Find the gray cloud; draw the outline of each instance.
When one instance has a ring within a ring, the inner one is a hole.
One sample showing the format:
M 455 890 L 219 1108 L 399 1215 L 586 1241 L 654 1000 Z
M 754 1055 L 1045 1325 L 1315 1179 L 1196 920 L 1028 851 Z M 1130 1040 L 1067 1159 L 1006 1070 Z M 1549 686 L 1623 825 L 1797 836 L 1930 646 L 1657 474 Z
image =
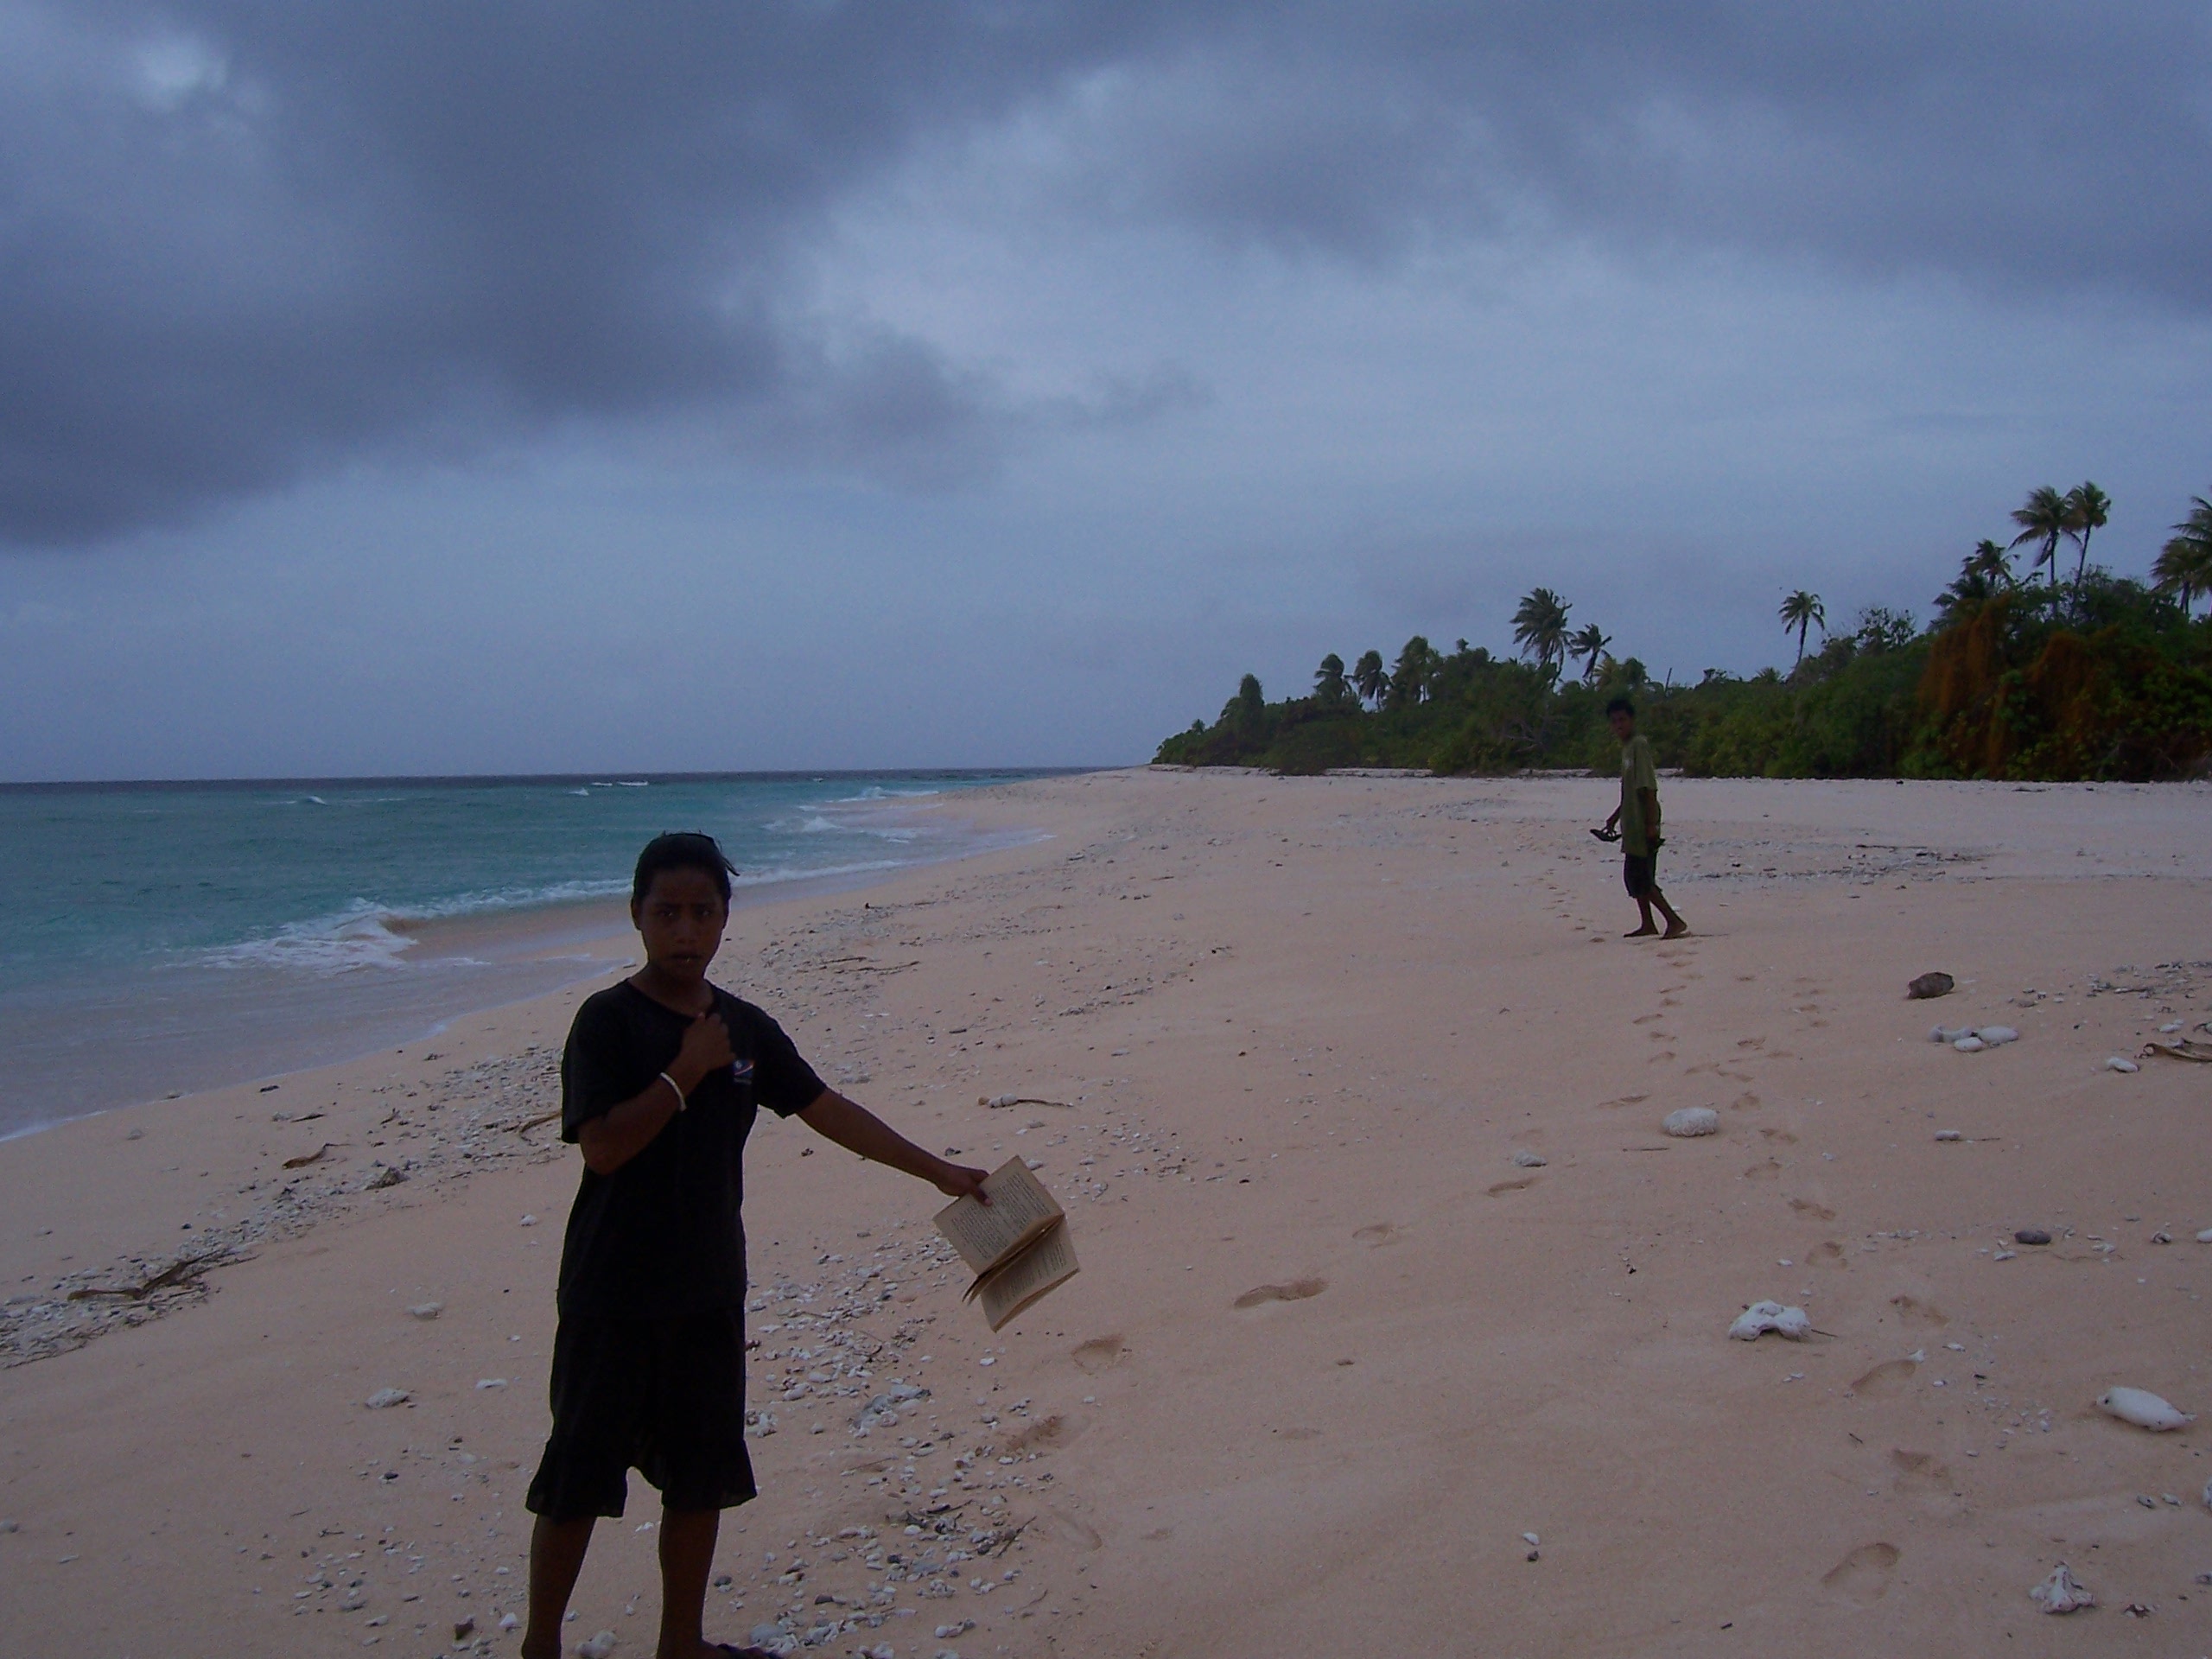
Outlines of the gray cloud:
M 928 488 L 987 474 L 1025 428 L 1138 422 L 1205 397 L 1185 372 L 1138 361 L 1087 398 L 1025 400 L 925 339 L 819 311 L 809 296 L 841 207 L 929 159 L 984 152 L 1017 130 L 1051 133 L 1049 155 L 1000 159 L 1071 213 L 1376 265 L 1432 243 L 1513 233 L 1733 249 L 1874 275 L 1935 271 L 1986 288 L 2104 293 L 2200 315 L 2212 309 L 2212 41 L 2200 6 L 1864 6 L 1848 16 L 1751 4 L 1188 6 L 394 4 L 359 9 L 281 0 L 60 5 L 0 0 L 0 541 L 72 546 L 197 514 L 362 456 L 400 450 L 463 455 L 566 423 L 696 415 L 740 452 Z

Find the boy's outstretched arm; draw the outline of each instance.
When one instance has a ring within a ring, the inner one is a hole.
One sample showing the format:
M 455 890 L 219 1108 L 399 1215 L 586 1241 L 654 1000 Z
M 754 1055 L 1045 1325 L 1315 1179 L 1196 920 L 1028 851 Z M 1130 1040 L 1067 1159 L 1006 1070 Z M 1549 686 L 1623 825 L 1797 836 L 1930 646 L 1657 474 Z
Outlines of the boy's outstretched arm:
M 810 1127 L 831 1141 L 862 1157 L 925 1179 L 951 1198 L 972 1196 L 988 1203 L 981 1190 L 987 1172 L 951 1163 L 907 1141 L 862 1107 L 832 1090 L 827 1090 L 798 1116 Z

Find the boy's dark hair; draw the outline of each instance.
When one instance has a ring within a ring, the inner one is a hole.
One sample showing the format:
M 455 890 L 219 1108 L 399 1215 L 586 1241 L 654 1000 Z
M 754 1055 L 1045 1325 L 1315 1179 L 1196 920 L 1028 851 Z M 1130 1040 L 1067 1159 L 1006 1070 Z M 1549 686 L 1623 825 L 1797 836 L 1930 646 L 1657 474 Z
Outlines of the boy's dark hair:
M 1611 698 L 1605 706 L 1603 712 L 1608 717 L 1617 712 L 1626 714 L 1633 718 L 1636 712 L 1632 701 L 1624 694 Z
M 732 893 L 730 877 L 737 872 L 714 837 L 701 832 L 667 832 L 654 837 L 640 853 L 635 868 L 632 889 L 632 906 L 641 904 L 657 875 L 664 871 L 680 869 L 697 870 L 709 875 L 726 904 Z

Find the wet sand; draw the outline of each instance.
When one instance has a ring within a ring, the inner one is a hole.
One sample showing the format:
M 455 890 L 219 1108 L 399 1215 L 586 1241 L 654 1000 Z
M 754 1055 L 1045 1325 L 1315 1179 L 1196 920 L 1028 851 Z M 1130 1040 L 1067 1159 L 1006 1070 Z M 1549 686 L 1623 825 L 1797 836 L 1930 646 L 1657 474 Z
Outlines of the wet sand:
M 927 1225 L 937 1195 L 778 1122 L 761 1126 L 748 1160 L 759 1502 L 727 1522 L 709 1630 L 730 1640 L 771 1623 L 830 1653 L 1261 1655 L 1316 1647 L 1516 1653 L 2196 1651 L 2212 1620 L 2205 1429 L 2152 1435 L 2094 1409 L 2115 1383 L 2206 1408 L 2212 1172 L 2202 1150 L 2212 1068 L 2137 1056 L 2161 1026 L 2212 1020 L 2212 789 L 1668 781 L 1662 880 L 1698 936 L 1630 944 L 1617 858 L 1585 833 L 1612 804 L 1605 779 L 1433 780 L 1133 772 L 1032 783 L 961 798 L 963 815 L 1046 826 L 1051 842 L 737 915 L 718 977 L 781 1018 L 825 1077 L 918 1138 L 982 1164 L 1024 1153 L 1069 1208 L 1084 1272 L 993 1338 Z M 457 1022 L 437 1039 L 345 1066 L 107 1115 L 0 1146 L 7 1353 L 57 1352 L 0 1374 L 0 1577 L 25 1651 L 387 1652 L 514 1651 L 499 1618 L 521 1604 L 524 1487 L 541 1443 L 553 1274 L 576 1164 L 550 1136 L 550 1062 L 584 987 Z M 630 1516 L 601 1528 L 570 1629 L 651 1651 L 652 1494 L 634 1483 Z M 1728 1322 L 1758 1298 L 1804 1306 L 1821 1336 L 1729 1342 Z M 2101 1605 L 2053 1619 L 2026 1595 L 2063 1559 Z M 2018 1041 L 1970 1054 L 1926 1039 L 1934 1024 L 2015 1027 Z M 1676 1106 L 1715 1108 L 1719 1135 L 1677 1141 L 1657 1128 Z M 899 1382 L 929 1390 L 863 1437 L 853 1421 Z M 1904 982 L 1932 968 L 1957 976 L 1950 997 L 1909 1003 Z M 133 1289 L 182 1259 L 177 1283 L 68 1302 L 69 1289 Z M 1066 1104 L 988 1109 L 1004 1092 Z

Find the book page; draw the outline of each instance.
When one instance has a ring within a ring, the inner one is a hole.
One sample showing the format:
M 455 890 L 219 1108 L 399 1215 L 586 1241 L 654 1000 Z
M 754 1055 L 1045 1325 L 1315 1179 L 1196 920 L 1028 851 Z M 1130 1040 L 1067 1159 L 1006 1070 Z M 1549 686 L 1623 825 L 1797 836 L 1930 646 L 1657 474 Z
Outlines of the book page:
M 958 1199 L 935 1216 L 935 1225 L 975 1272 L 981 1274 L 998 1264 L 1063 1216 L 1061 1209 L 1019 1155 L 988 1175 L 982 1188 L 991 1201 L 987 1206 L 969 1197 Z
M 1022 1310 L 1079 1271 L 1069 1227 L 1057 1224 L 980 1285 L 982 1305 L 992 1331 L 999 1330 Z

